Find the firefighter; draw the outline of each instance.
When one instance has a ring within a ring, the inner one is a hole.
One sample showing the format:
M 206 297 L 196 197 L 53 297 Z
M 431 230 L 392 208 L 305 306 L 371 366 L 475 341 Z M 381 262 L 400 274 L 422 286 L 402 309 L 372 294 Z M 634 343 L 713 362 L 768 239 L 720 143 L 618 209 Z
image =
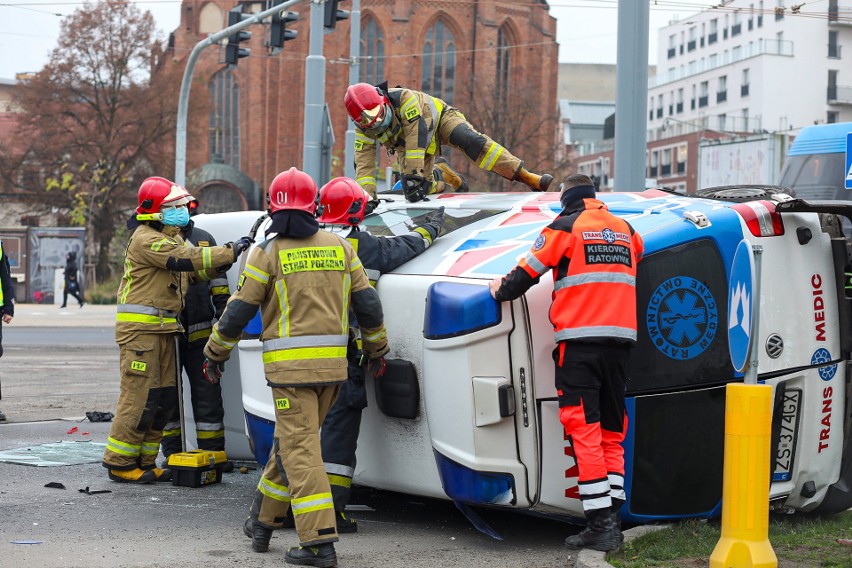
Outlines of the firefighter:
M 273 529 L 282 528 L 288 509 L 292 508 L 300 546 L 287 549 L 286 563 L 319 566 L 338 566 L 334 543 L 338 540 L 331 489 L 323 465 L 318 431 L 347 377 L 347 353 L 350 303 L 361 327 L 363 346 L 373 368 L 382 369 L 388 346 L 380 301 L 351 245 L 343 238 L 320 229 L 315 216 L 319 196 L 315 182 L 305 173 L 293 168 L 274 177 L 267 196 L 271 220 L 266 239 L 251 252 L 238 286 L 205 346 L 205 376 L 218 382 L 224 365 L 245 326 L 261 308 L 264 374 L 271 389 L 277 415 L 272 448 L 243 528 L 256 552 L 267 551 Z
M 320 223 L 351 228 L 346 236 L 363 264 L 373 286 L 382 274 L 391 271 L 426 250 L 439 235 L 444 221 L 444 207 L 439 208 L 425 217 L 423 224 L 406 234 L 392 237 L 376 236 L 360 230 L 370 196 L 353 179 L 342 177 L 329 181 L 320 191 Z M 356 463 L 356 450 L 362 411 L 367 405 L 364 368 L 361 362 L 361 353 L 352 332 L 348 352 L 348 380 L 342 385 L 340 395 L 323 422 L 321 441 L 323 459 L 332 492 L 338 533 L 357 532 L 357 521 L 345 515 L 344 510 L 350 498 L 352 480 Z
M 480 168 L 497 174 L 510 181 L 521 181 L 533 191 L 546 191 L 553 179 L 550 174 L 538 175 L 526 170 L 522 161 L 487 136 L 475 130 L 460 111 L 441 100 L 426 93 L 399 87 L 388 89 L 386 83 L 376 86 L 364 83 L 348 86 L 343 102 L 356 127 L 355 152 L 356 180 L 375 200 L 376 194 L 375 161 L 377 142 L 386 148 L 389 155 L 395 155 L 402 178 L 403 193 L 410 202 L 420 201 L 426 195 L 445 191 L 448 186 L 457 191 L 467 191 L 466 183 L 441 156 L 441 145 L 448 145 L 462 151 L 466 157 Z
M 117 409 L 104 454 L 103 463 L 113 481 L 141 483 L 170 480 L 170 471 L 156 467 L 163 427 L 167 423 L 175 397 L 176 363 L 175 335 L 182 330 L 177 316 L 181 310 L 190 272 L 226 270 L 251 243 L 251 239 L 244 237 L 233 243 L 211 247 L 187 247 L 179 234 L 179 227 L 186 224 L 188 217 L 186 204 L 191 197 L 185 189 L 164 178 L 153 177 L 145 180 L 140 186 L 135 217 L 136 226 L 126 249 L 123 274 L 117 296 L 116 340 L 120 349 L 120 391 Z
M 179 371 L 181 367 L 186 373 L 189 385 L 198 449 L 212 451 L 225 451 L 224 410 L 220 385 L 205 380 L 202 368 L 204 361 L 203 349 L 212 330 L 214 319 L 220 318 L 230 295 L 230 291 L 227 276 L 218 270 L 203 270 L 198 273 L 198 279 L 188 286 L 184 309 L 181 313 L 180 319 L 186 333 L 178 335 Z M 187 205 L 190 216 L 186 224 L 180 227 L 181 235 L 188 246 L 200 247 L 216 246 L 216 241 L 210 233 L 197 227 L 191 218 L 198 212 L 198 201 L 194 197 Z M 173 406 L 173 412 L 163 431 L 162 452 L 167 459 L 171 454 L 182 451 L 182 438 L 180 405 L 176 399 Z M 227 462 L 226 470 L 233 470 L 232 462 Z
M 629 353 L 637 338 L 635 272 L 645 250 L 641 237 L 627 222 L 611 214 L 604 203 L 597 200 L 592 180 L 587 176 L 576 174 L 568 177 L 562 185 L 560 199 L 563 209 L 554 221 L 540 233 L 530 251 L 508 275 L 490 282 L 491 293 L 498 302 L 519 298 L 548 271 L 554 269 L 554 291 L 550 317 L 554 325 L 557 346 L 553 353 L 560 419 L 573 446 L 579 471 L 579 490 L 588 524 L 584 531 L 565 540 L 565 545 L 572 549 L 587 548 L 602 551 L 615 550 L 624 540 L 617 522 L 617 513 L 625 501 L 623 442 L 627 428 L 624 395 L 629 367 Z

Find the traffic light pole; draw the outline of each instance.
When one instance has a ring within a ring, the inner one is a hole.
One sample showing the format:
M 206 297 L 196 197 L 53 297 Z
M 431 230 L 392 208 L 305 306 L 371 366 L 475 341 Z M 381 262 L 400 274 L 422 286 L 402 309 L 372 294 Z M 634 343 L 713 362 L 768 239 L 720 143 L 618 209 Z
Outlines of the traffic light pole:
M 350 51 L 349 58 L 350 62 L 349 75 L 349 84 L 353 85 L 359 82 L 360 76 L 360 39 L 361 35 L 360 28 L 360 0 L 352 0 L 352 8 L 350 16 Z M 347 120 L 347 129 L 345 135 L 345 159 L 344 170 L 345 176 L 355 180 L 355 159 L 354 155 L 355 137 L 354 125 L 351 120 Z
M 188 105 L 192 79 L 196 63 L 201 52 L 208 46 L 217 44 L 222 40 L 231 36 L 251 25 L 259 23 L 276 13 L 304 1 L 305 0 L 288 0 L 271 8 L 255 14 L 238 23 L 209 36 L 195 45 L 188 58 L 182 80 L 177 113 L 176 136 L 175 182 L 184 187 L 186 179 L 186 157 Z M 322 13 L 320 13 L 320 27 L 319 34 L 322 38 Z M 313 15 L 314 9 L 312 4 L 312 30 L 313 32 Z M 321 124 L 322 114 L 317 124 Z M 324 82 L 324 64 L 323 66 L 323 84 Z M 318 136 L 321 128 L 317 127 Z M 310 36 L 312 43 L 314 34 Z
M 325 59 L 323 55 L 324 23 L 325 0 L 311 0 L 310 21 L 310 33 L 309 54 L 306 60 L 305 108 L 303 135 L 303 171 L 309 175 L 320 185 L 329 180 L 321 180 L 323 117 L 325 99 Z

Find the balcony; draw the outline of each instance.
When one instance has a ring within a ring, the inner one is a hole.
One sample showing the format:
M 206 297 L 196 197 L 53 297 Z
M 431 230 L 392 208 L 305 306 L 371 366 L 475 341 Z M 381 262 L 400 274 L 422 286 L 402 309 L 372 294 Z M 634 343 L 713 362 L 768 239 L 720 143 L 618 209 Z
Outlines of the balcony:
M 698 104 L 699 108 L 702 108 L 708 106 L 709 102 L 709 96 L 706 95 L 698 98 Z
M 852 86 L 838 86 L 836 85 L 827 87 L 827 103 L 834 105 L 852 105 Z
M 829 5 L 827 12 L 828 25 L 834 27 L 847 27 L 852 26 L 852 19 L 846 16 L 834 2 Z
M 719 103 L 725 102 L 727 99 L 727 91 L 720 91 L 718 92 L 717 93 L 716 102 Z

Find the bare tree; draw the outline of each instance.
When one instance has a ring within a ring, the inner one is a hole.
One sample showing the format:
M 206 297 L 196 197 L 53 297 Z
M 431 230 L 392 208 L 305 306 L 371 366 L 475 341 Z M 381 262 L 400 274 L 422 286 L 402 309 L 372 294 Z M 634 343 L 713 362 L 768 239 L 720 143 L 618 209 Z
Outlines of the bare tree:
M 110 275 L 108 250 L 117 228 L 135 204 L 135 193 L 141 180 L 150 175 L 162 175 L 172 164 L 178 78 L 174 68 L 151 74 L 159 64 L 161 48 L 151 12 L 141 12 L 134 3 L 100 1 L 86 4 L 62 22 L 62 34 L 46 65 L 34 78 L 18 86 L 15 103 L 21 108 L 16 135 L 0 146 L 0 175 L 19 194 L 42 208 L 64 213 L 72 224 L 88 227 L 91 241 L 97 249 L 97 276 L 104 279 Z

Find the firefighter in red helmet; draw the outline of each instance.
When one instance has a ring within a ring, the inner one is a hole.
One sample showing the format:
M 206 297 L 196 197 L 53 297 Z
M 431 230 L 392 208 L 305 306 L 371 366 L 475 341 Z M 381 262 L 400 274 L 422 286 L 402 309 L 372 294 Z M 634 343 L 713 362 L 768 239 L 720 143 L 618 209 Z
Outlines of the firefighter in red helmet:
M 181 310 L 190 275 L 194 276 L 203 271 L 225 271 L 249 245 L 251 240 L 247 237 L 223 246 L 207 247 L 186 247 L 178 229 L 188 221 L 187 202 L 192 198 L 184 188 L 164 178 L 151 177 L 140 185 L 135 219 L 139 223 L 132 234 L 125 253 L 124 272 L 117 295 L 116 341 L 120 349 L 120 391 L 116 414 L 111 428 L 103 458 L 103 466 L 108 469 L 110 479 L 120 482 L 141 483 L 170 480 L 170 471 L 155 467 L 162 434 L 175 399 L 176 375 L 175 335 L 183 330 L 177 317 Z
M 475 130 L 460 111 L 440 99 L 425 93 L 400 87 L 388 89 L 385 83 L 376 87 L 365 82 L 349 86 L 343 100 L 345 107 L 356 128 L 355 152 L 356 180 L 374 199 L 376 193 L 375 164 L 376 143 L 384 146 L 390 154 L 395 155 L 402 178 L 403 190 L 408 201 L 419 201 L 426 195 L 445 191 L 448 186 L 455 191 L 467 191 L 466 183 L 441 156 L 441 145 L 447 145 L 461 150 L 468 159 L 482 169 L 493 172 L 510 181 L 521 181 L 533 191 L 546 191 L 553 179 L 549 174 L 539 175 L 528 171 L 521 160 L 486 135 Z
M 293 168 L 276 176 L 267 192 L 271 222 L 266 232 L 267 238 L 252 250 L 239 281 L 239 286 L 213 330 L 205 348 L 207 378 L 217 380 L 244 328 L 260 308 L 265 378 L 272 389 L 276 418 L 272 447 L 243 529 L 256 553 L 268 550 L 272 530 L 281 527 L 291 508 L 300 545 L 287 550 L 286 563 L 316 566 L 337 566 L 334 544 L 338 539 L 330 486 L 323 467 L 319 436 L 320 427 L 347 377 L 348 318 L 351 305 L 364 333 L 363 347 L 370 359 L 381 360 L 388 349 L 381 305 L 352 246 L 345 239 L 320 229 L 315 216 L 319 196 L 315 182 L 305 173 Z

